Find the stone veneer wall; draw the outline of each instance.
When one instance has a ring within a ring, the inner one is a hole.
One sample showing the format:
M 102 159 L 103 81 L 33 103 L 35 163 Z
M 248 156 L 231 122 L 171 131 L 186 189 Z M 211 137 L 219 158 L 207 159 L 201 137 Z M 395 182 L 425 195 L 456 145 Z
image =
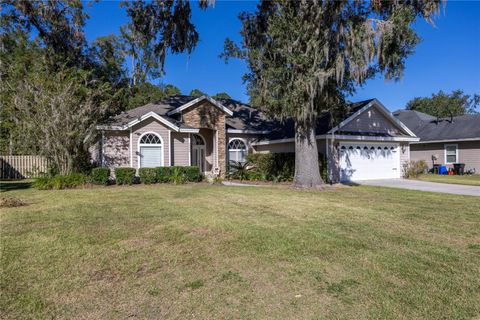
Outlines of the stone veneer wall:
M 207 101 L 204 101 L 199 104 L 194 105 L 182 112 L 182 118 L 184 123 L 195 128 L 203 128 L 216 130 L 218 135 L 218 164 L 221 176 L 225 176 L 226 170 L 226 133 L 225 118 L 226 116 L 224 112 Z

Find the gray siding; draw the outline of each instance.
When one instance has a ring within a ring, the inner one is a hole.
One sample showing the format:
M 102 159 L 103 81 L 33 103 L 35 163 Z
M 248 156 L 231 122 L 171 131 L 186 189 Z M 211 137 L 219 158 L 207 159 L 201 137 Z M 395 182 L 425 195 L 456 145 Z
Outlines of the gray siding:
M 374 107 L 370 107 L 355 118 L 346 125 L 340 128 L 340 131 L 357 132 L 381 133 L 386 134 L 384 133 L 394 136 L 400 136 L 404 135 L 397 127 L 392 121 L 387 118 Z
M 171 164 L 177 166 L 186 166 L 190 165 L 190 135 L 187 133 L 182 133 L 172 132 L 171 136 L 172 140 L 172 160 Z
M 444 148 L 445 144 L 458 144 L 458 162 L 465 163 L 465 169 L 469 170 L 475 168 L 477 172 L 480 172 L 480 140 L 478 141 L 474 141 L 438 143 L 429 143 L 411 144 L 410 147 L 411 160 L 425 160 L 430 168 L 432 167 L 432 155 L 436 155 L 437 159 L 436 163 L 441 164 L 445 164 L 445 152 Z
M 138 158 L 138 149 L 139 139 L 142 134 L 148 132 L 153 132 L 161 136 L 163 143 L 163 161 L 164 166 L 169 166 L 170 148 L 169 134 L 170 130 L 166 126 L 154 119 L 150 118 L 136 125 L 132 129 L 132 151 L 133 149 L 132 157 L 133 155 L 132 161 L 134 169 L 139 167 Z

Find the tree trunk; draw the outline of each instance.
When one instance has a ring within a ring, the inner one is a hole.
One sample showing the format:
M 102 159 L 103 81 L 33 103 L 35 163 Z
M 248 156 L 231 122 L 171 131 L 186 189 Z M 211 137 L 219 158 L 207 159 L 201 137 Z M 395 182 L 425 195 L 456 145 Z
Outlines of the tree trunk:
M 295 168 L 294 187 L 305 188 L 320 188 L 324 183 L 321 178 L 319 168 L 318 150 L 317 147 L 315 129 L 315 124 L 311 123 L 306 125 L 299 125 L 296 121 L 295 126 Z

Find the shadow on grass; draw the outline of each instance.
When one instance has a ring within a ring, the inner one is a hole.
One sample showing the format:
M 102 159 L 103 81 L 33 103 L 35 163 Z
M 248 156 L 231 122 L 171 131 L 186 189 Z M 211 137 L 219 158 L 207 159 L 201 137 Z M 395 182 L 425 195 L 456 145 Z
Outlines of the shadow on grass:
M 5 192 L 9 191 L 26 189 L 31 188 L 32 184 L 32 180 L 8 180 L 6 181 L 0 181 L 0 192 Z
M 352 181 L 344 181 L 346 182 L 341 182 L 342 185 L 351 186 L 359 186 L 361 185 Z

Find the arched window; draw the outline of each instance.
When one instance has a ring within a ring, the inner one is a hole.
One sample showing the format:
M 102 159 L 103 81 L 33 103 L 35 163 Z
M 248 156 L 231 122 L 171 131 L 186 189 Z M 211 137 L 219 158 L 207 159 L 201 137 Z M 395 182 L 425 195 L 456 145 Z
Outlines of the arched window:
M 145 167 L 150 168 L 156 167 L 163 166 L 163 146 L 161 137 L 155 133 L 145 133 L 140 137 L 138 146 L 139 150 L 139 167 L 141 168 Z
M 234 161 L 242 163 L 246 162 L 247 150 L 247 149 L 246 145 L 244 141 L 240 139 L 234 139 L 229 142 L 228 147 L 229 157 L 229 161 Z
M 205 145 L 205 143 L 203 139 L 200 135 L 196 134 L 193 134 L 192 144 L 195 145 Z

